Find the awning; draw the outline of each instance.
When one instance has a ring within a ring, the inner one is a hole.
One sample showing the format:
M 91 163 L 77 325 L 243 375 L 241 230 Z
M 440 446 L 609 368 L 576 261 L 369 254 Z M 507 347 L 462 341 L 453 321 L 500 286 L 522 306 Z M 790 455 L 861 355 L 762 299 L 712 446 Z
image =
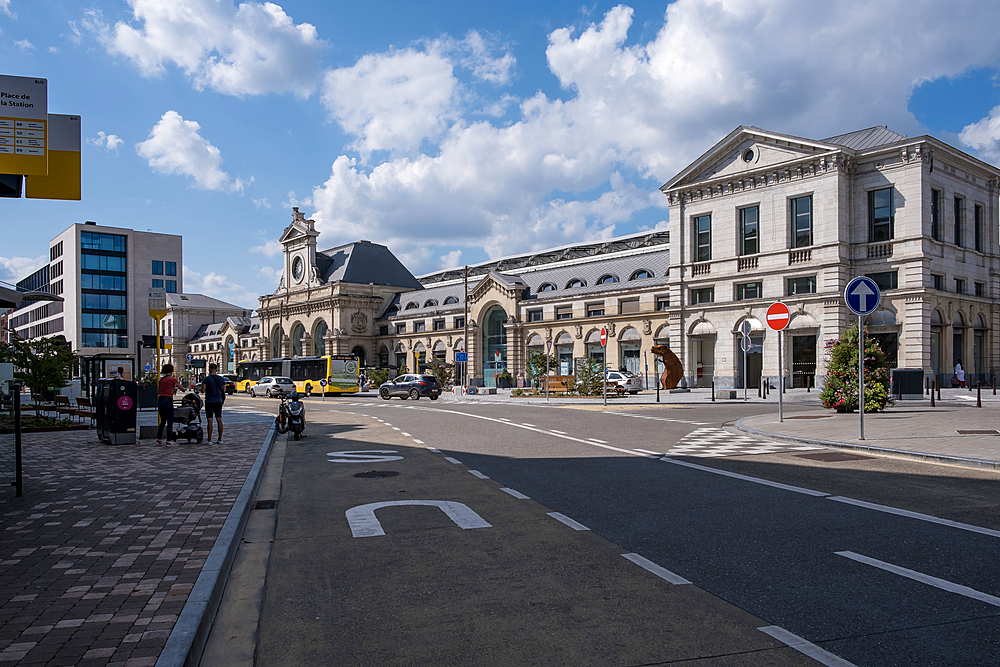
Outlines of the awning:
M 41 292 L 20 292 L 0 285 L 0 308 L 21 308 L 23 300 L 56 301 L 64 301 L 62 297 Z

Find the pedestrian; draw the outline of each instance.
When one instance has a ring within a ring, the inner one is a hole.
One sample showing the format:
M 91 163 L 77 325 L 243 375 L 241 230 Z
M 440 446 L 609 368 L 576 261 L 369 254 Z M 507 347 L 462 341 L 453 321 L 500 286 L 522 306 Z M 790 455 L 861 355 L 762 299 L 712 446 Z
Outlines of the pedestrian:
M 219 365 L 213 362 L 209 366 L 209 375 L 202 380 L 202 391 L 204 395 L 205 409 L 207 421 L 207 443 L 211 443 L 213 431 L 213 423 L 212 419 L 214 414 L 218 427 L 218 437 L 217 444 L 223 444 L 223 432 L 222 409 L 225 399 L 225 391 L 226 379 L 217 374 Z
M 157 399 L 157 408 L 159 420 L 156 443 L 158 445 L 162 444 L 164 426 L 167 430 L 166 446 L 176 446 L 173 433 L 174 410 L 173 405 L 173 396 L 181 383 L 173 376 L 174 368 L 171 364 L 164 364 L 161 370 L 162 376 L 158 384 Z
M 963 388 L 966 386 L 965 379 L 965 372 L 961 364 L 961 359 L 958 359 L 955 366 L 955 376 L 958 381 L 958 386 Z

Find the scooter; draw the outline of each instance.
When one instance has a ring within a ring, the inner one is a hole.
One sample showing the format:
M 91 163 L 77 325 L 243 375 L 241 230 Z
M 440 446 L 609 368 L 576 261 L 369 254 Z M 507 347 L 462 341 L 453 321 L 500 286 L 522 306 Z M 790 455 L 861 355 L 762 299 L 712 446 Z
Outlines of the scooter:
M 301 401 L 301 396 L 297 393 L 292 393 L 286 400 L 286 396 L 282 394 L 278 415 L 275 420 L 275 427 L 278 433 L 285 433 L 291 430 L 295 440 L 299 440 L 304 429 L 305 425 L 305 410 L 304 405 Z

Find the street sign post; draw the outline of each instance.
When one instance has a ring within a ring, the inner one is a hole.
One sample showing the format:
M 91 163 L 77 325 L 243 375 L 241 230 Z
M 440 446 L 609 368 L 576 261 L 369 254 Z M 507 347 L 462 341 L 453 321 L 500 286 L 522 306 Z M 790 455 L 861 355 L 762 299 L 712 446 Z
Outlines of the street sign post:
M 783 422 L 783 402 L 782 398 L 784 381 L 783 376 L 782 332 L 782 330 L 789 324 L 790 318 L 790 313 L 788 307 L 784 303 L 776 302 L 769 307 L 766 314 L 766 320 L 769 327 L 773 330 L 777 331 L 778 343 L 779 377 L 778 399 L 779 407 L 779 422 Z
M 552 347 L 552 338 L 546 340 L 546 364 L 545 383 L 546 401 L 550 400 L 549 399 L 549 385 L 550 381 L 549 377 L 550 367 L 550 355 Z
M 743 374 L 744 396 L 744 401 L 748 400 L 747 391 L 748 383 L 747 354 L 753 344 L 750 335 L 752 331 L 752 325 L 749 320 L 745 320 L 741 325 L 740 330 L 743 336 L 740 347 L 743 353 Z
M 326 379 L 325 378 L 320 380 L 321 389 L 322 395 L 322 400 L 325 401 L 326 396 L 326 392 L 325 388 L 328 384 Z
M 166 293 L 164 289 L 151 289 L 148 290 L 148 309 L 149 315 L 155 322 L 157 340 L 156 353 L 156 367 L 158 373 L 161 368 L 160 359 L 160 321 L 166 316 Z
M 858 379 L 859 387 L 859 439 L 864 441 L 864 343 L 863 318 L 878 308 L 881 297 L 879 287 L 872 279 L 862 276 L 855 278 L 849 282 L 844 292 L 845 300 L 849 309 L 858 315 L 859 355 Z
M 600 333 L 600 341 L 603 349 L 602 374 L 603 403 L 606 407 L 607 404 L 607 356 L 606 352 L 608 336 L 607 329 L 606 327 L 602 327 Z

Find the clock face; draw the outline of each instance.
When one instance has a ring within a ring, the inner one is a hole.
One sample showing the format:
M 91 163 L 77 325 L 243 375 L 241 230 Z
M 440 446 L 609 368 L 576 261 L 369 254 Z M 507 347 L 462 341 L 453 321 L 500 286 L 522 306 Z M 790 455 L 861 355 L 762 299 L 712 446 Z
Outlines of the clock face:
M 303 274 L 303 262 L 301 257 L 296 257 L 293 261 L 292 269 L 292 273 L 293 277 L 296 281 L 301 281 Z

